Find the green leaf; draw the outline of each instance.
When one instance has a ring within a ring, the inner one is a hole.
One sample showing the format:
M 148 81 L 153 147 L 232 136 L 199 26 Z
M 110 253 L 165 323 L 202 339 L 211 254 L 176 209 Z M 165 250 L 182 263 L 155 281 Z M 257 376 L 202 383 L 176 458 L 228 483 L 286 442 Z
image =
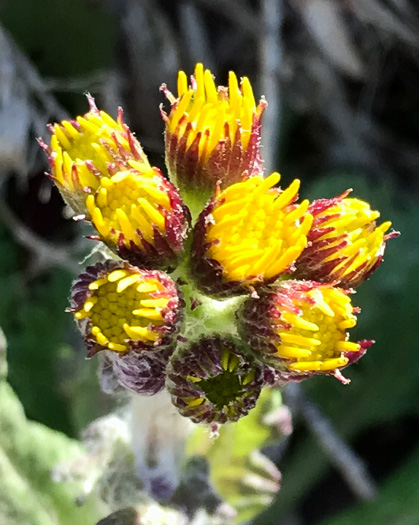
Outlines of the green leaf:
M 2 415 L 0 419 L 0 498 L 0 514 L 3 525 L 22 525 L 27 523 L 33 525 L 73 525 L 77 523 L 95 523 L 103 512 L 97 502 L 89 499 L 81 508 L 76 505 L 76 498 L 81 489 L 80 485 L 73 483 L 55 483 L 51 478 L 51 469 L 58 464 L 82 454 L 81 446 L 76 442 L 40 424 L 28 421 L 25 416 L 21 405 L 9 384 L 0 380 L 0 406 L 2 406 Z
M 109 66 L 113 57 L 117 28 L 117 19 L 112 14 L 101 7 L 91 5 L 83 0 L 44 0 L 40 3 L 29 0 L 7 0 L 0 5 L 0 16 L 3 24 L 11 33 L 18 43 L 34 62 L 42 75 L 54 77 L 67 77 L 85 75 Z

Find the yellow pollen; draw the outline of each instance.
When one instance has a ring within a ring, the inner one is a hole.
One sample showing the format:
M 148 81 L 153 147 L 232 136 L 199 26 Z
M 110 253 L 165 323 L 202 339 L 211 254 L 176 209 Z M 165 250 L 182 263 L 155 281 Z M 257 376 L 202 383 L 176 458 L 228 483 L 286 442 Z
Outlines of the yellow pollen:
M 229 139 L 233 143 L 236 139 L 236 130 L 240 129 L 240 136 L 244 150 L 248 145 L 251 134 L 254 117 L 260 113 L 260 108 L 256 106 L 252 88 L 248 78 L 243 77 L 240 88 L 236 76 L 233 72 L 229 73 L 228 88 L 216 87 L 213 76 L 210 70 L 206 69 L 206 71 L 201 63 L 196 65 L 194 76 L 195 80 L 195 86 L 188 86 L 187 77 L 183 71 L 179 72 L 178 79 L 178 98 L 169 117 L 169 132 L 184 135 L 187 123 L 191 124 L 192 128 L 187 137 L 187 147 L 191 146 L 198 133 L 202 133 L 199 145 L 199 153 L 204 155 L 206 161 L 219 142 Z M 209 132 L 209 142 L 203 137 Z
M 91 293 L 82 306 L 75 314 L 76 320 L 89 319 L 91 323 L 91 337 L 95 339 L 98 344 L 113 351 L 124 352 L 129 350 L 129 340 L 138 341 L 150 346 L 161 337 L 159 330 L 165 323 L 163 315 L 170 299 L 169 293 L 165 295 L 164 285 L 157 279 L 149 276 L 145 277 L 140 273 L 133 273 L 129 270 L 123 269 L 117 269 L 92 282 L 88 287 Z M 155 292 L 159 294 L 158 298 L 152 297 Z
M 93 224 L 106 242 L 117 244 L 122 234 L 124 244 L 129 248 L 132 242 L 141 247 L 142 238 L 152 244 L 154 240 L 154 227 L 164 236 L 165 232 L 165 212 L 171 210 L 170 201 L 159 177 L 153 175 L 153 171 L 144 174 L 135 171 L 120 172 L 109 178 L 101 181 L 102 186 L 98 190 L 95 195 L 89 195 L 86 200 L 86 206 Z
M 275 324 L 275 331 L 279 336 L 281 340 L 277 347 L 277 356 L 291 361 L 287 365 L 290 369 L 298 371 L 331 371 L 344 366 L 348 363 L 348 358 L 342 354 L 346 352 L 356 352 L 360 350 L 360 344 L 348 341 L 346 329 L 356 326 L 356 321 L 350 299 L 343 291 L 328 286 L 323 286 L 307 292 L 307 298 L 316 301 L 312 304 L 305 300 L 295 300 L 295 305 L 302 311 L 298 315 L 287 312 L 281 312 L 281 319 L 292 326 L 288 331 L 282 324 Z
M 207 227 L 205 242 L 214 242 L 206 252 L 206 256 L 219 262 L 223 268 L 224 281 L 241 281 L 245 284 L 250 285 L 261 280 L 271 280 L 286 270 L 297 258 L 305 248 L 307 240 L 306 236 L 311 226 L 312 217 L 307 211 L 308 203 L 290 204 L 296 198 L 300 181 L 294 181 L 291 186 L 282 192 L 273 186 L 281 179 L 277 172 L 264 179 L 256 177 L 232 185 L 221 193 L 212 212 L 212 220 Z M 292 221 L 288 219 L 292 214 Z

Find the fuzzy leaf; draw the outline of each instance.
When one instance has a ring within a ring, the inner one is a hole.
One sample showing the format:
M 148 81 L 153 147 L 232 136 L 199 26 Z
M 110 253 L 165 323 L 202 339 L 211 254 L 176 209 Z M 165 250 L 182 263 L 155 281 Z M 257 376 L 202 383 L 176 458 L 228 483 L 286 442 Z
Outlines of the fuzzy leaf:
M 56 483 L 52 480 L 50 471 L 58 463 L 81 454 L 81 447 L 73 440 L 40 424 L 28 421 L 25 416 L 21 405 L 9 384 L 0 380 L 0 406 L 4 407 L 0 421 L 0 499 L 0 513 L 2 525 L 20 525 L 24 524 L 39 525 L 73 525 L 77 523 L 95 523 L 102 513 L 96 501 L 89 500 L 81 507 L 77 506 L 76 499 L 81 487 L 71 483 Z

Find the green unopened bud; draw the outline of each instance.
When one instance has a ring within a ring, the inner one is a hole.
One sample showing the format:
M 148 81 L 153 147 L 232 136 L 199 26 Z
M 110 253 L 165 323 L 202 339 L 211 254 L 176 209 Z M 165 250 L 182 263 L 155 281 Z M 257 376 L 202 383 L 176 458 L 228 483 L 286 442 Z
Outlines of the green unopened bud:
M 255 405 L 264 381 L 262 367 L 254 363 L 244 354 L 237 347 L 233 341 L 216 337 L 201 339 L 186 348 L 178 349 L 171 357 L 167 371 L 168 380 L 167 387 L 172 397 L 173 402 L 183 416 L 189 417 L 193 422 L 222 423 L 237 420 L 248 413 Z

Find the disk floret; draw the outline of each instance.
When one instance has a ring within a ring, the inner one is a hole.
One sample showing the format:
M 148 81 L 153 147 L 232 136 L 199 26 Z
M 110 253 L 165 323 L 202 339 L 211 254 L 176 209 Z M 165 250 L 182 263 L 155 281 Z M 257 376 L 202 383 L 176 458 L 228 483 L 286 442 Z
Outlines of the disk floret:
M 312 217 L 307 211 L 309 203 L 306 199 L 300 204 L 296 204 L 300 182 L 296 179 L 284 192 L 275 186 L 281 178 L 277 172 L 264 179 L 256 177 L 232 185 L 215 195 L 200 216 L 194 232 L 193 257 L 192 262 L 194 274 L 198 283 L 205 292 L 221 296 L 236 293 L 248 293 L 250 288 L 272 282 L 285 272 L 292 272 L 294 263 L 305 247 L 307 242 L 306 236 L 311 226 Z
M 356 287 L 370 276 L 381 265 L 387 240 L 399 236 L 398 232 L 391 232 L 387 233 L 391 226 L 391 222 L 387 221 L 378 226 L 376 222 L 380 215 L 378 211 L 372 210 L 368 203 L 359 199 L 346 197 L 352 190 L 348 190 L 341 195 L 332 199 L 321 199 L 314 201 L 308 209 L 313 216 L 313 225 L 308 234 L 309 244 L 297 262 L 297 274 L 299 278 L 308 279 L 314 279 L 320 282 L 338 282 L 340 287 L 351 288 Z
M 132 350 L 141 351 L 159 351 L 170 346 L 178 330 L 182 314 L 181 310 L 182 304 L 176 285 L 169 276 L 160 271 L 142 270 L 126 263 L 109 262 L 105 264 L 100 263 L 87 269 L 73 285 L 71 304 L 71 309 L 79 325 L 91 355 L 101 350 L 109 350 L 122 353 Z
M 335 287 L 330 284 L 322 284 L 314 282 L 290 280 L 261 293 L 259 298 L 249 299 L 243 308 L 241 316 L 244 338 L 257 354 L 260 360 L 291 376 L 316 373 L 334 373 L 357 359 L 356 353 L 362 352 L 373 343 L 371 341 L 351 342 L 347 330 L 353 328 L 357 323 L 356 313 L 360 310 L 352 306 L 348 291 Z

